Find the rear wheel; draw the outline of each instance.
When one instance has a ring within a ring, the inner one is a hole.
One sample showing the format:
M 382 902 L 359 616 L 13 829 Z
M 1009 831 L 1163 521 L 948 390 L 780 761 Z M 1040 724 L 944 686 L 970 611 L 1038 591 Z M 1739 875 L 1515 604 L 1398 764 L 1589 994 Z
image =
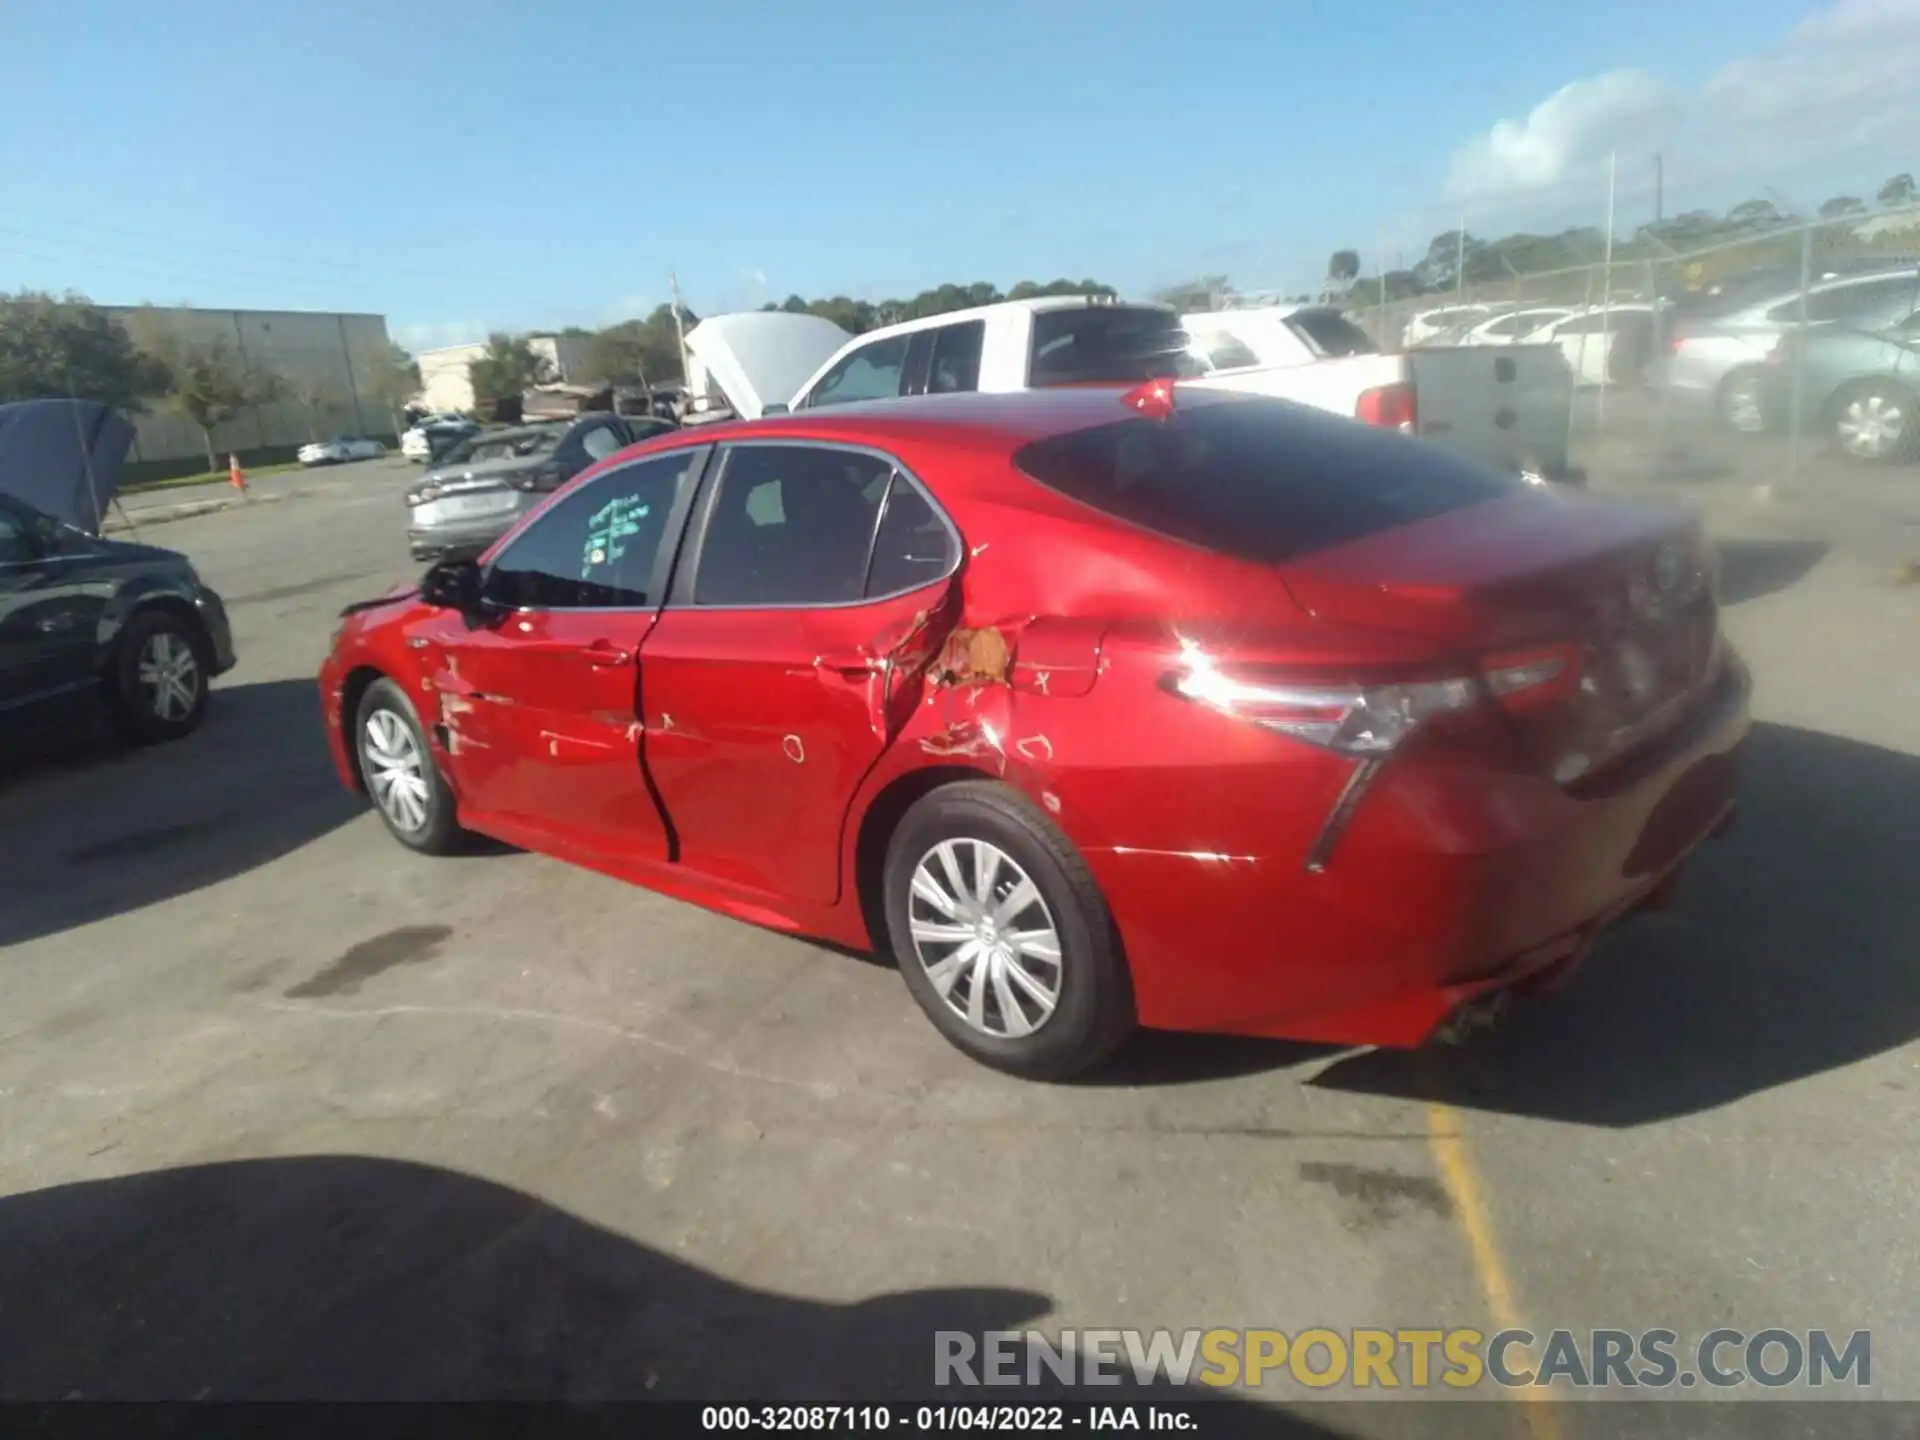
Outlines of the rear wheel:
M 1762 372 L 1752 367 L 1735 371 L 1721 384 L 1718 401 L 1720 418 L 1727 428 L 1741 434 L 1756 435 L 1763 432 L 1767 425 L 1764 401 Z
M 392 680 L 382 679 L 370 685 L 359 703 L 354 722 L 359 767 L 365 786 L 389 832 L 404 846 L 426 854 L 447 854 L 458 848 L 465 834 L 457 823 L 454 796 L 431 756 L 426 738 L 410 700 Z
M 991 1067 L 1036 1079 L 1065 1079 L 1098 1065 L 1136 1025 L 1131 985 L 1108 909 L 1085 863 L 1060 831 L 1018 793 L 1000 784 L 968 781 L 944 787 L 923 798 L 905 816 L 891 839 L 883 879 L 889 940 L 908 988 L 935 1025 L 955 1046 Z
M 1889 463 L 1903 458 L 1915 448 L 1914 396 L 1892 381 L 1874 380 L 1852 387 L 1837 398 L 1832 408 L 1833 436 L 1843 456 L 1861 463 Z
M 119 637 L 109 684 L 109 711 L 118 729 L 137 744 L 152 744 L 181 738 L 199 726 L 207 707 L 210 648 L 198 623 L 167 610 L 141 610 L 130 619 Z

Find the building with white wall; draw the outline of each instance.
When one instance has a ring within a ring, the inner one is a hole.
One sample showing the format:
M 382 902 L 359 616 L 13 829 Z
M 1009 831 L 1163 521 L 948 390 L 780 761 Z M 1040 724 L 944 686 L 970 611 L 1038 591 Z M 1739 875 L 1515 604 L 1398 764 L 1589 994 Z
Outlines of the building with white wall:
M 474 409 L 475 399 L 469 373 L 470 364 L 486 355 L 486 343 L 471 343 L 423 351 L 417 358 L 422 378 L 422 404 L 435 413 L 470 412 Z M 575 383 L 586 365 L 589 341 L 579 336 L 536 335 L 528 337 L 531 349 L 545 362 L 546 372 L 541 378 L 546 383 Z

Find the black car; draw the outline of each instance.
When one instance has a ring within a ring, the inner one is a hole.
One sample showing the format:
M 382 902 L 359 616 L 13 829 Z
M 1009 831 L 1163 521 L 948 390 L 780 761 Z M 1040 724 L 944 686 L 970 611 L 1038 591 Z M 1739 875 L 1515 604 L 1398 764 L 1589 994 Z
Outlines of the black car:
M 195 728 L 206 711 L 209 680 L 233 667 L 234 653 L 226 611 L 218 595 L 203 583 L 186 557 L 170 550 L 89 535 L 8 496 L 0 495 L 0 733 L 15 735 L 34 725 L 101 711 L 132 741 L 149 743 L 179 738 Z
M 460 442 L 407 490 L 409 549 L 415 560 L 476 557 L 546 496 L 592 464 L 630 445 L 676 428 L 673 421 L 652 417 L 590 412 L 571 419 L 484 430 Z

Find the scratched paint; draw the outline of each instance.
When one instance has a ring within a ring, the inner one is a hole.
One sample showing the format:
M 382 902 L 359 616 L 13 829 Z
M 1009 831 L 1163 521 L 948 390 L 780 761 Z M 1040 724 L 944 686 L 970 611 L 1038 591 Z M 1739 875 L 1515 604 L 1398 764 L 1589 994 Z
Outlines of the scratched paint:
M 1167 850 L 1121 846 L 1113 846 L 1112 853 L 1123 855 L 1134 855 L 1184 859 L 1208 864 L 1258 863 L 1258 856 L 1236 855 L 1201 850 L 1185 851 Z

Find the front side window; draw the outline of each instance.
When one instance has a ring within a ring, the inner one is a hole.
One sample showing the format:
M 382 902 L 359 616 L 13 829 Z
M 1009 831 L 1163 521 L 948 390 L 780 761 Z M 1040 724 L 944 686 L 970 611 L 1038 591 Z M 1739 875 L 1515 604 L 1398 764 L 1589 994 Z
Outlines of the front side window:
M 655 568 L 678 489 L 691 470 L 698 451 L 686 450 L 643 460 L 608 473 L 562 499 L 508 544 L 490 566 L 486 579 L 486 597 L 513 609 L 650 608 L 660 602 L 653 585 Z
M 899 396 L 911 336 L 903 334 L 872 342 L 855 350 L 840 361 L 815 386 L 805 402 L 807 407 L 889 398 Z
M 729 452 L 701 543 L 694 597 L 695 605 L 756 606 L 848 603 L 863 598 L 877 524 L 894 470 L 885 458 L 824 446 L 742 445 Z
M 20 563 L 33 559 L 35 552 L 30 524 L 26 518 L 9 507 L 0 507 L 0 563 Z
M 1260 362 L 1255 352 L 1239 339 L 1223 331 L 1195 334 L 1191 348 L 1215 371 L 1259 366 Z

